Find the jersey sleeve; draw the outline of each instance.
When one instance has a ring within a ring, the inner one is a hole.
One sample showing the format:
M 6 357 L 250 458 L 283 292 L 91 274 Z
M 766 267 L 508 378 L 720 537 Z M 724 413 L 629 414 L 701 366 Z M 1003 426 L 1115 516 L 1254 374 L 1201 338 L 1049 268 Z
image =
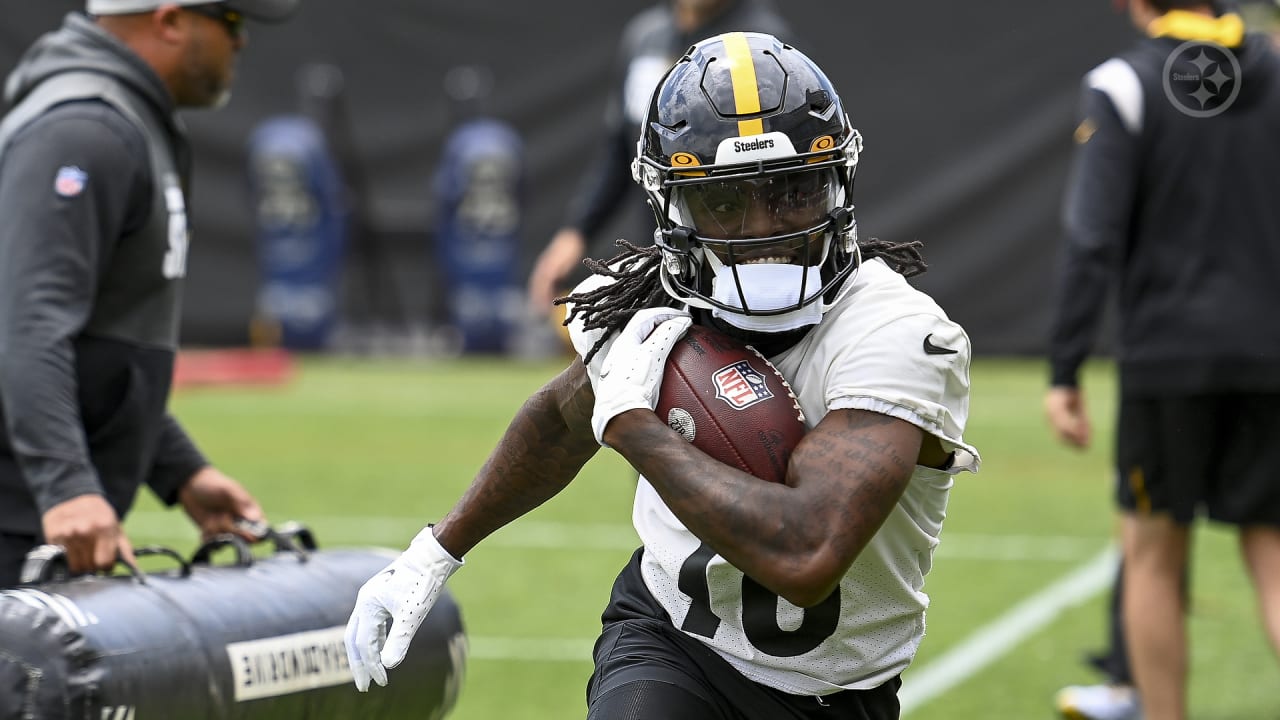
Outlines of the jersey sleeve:
M 1063 205 L 1063 236 L 1055 273 L 1055 291 L 1049 338 L 1049 355 L 1052 385 L 1073 387 L 1078 384 L 1078 371 L 1091 350 L 1101 324 L 1112 267 L 1128 236 L 1134 202 L 1142 111 L 1139 103 L 1141 90 L 1129 88 L 1138 80 L 1122 81 L 1127 76 L 1117 69 L 1128 65 L 1103 65 L 1111 71 L 1101 75 L 1097 70 L 1081 93 L 1081 121 L 1074 136 L 1076 142 Z
M 972 465 L 959 468 L 977 470 L 979 458 L 977 450 L 963 441 L 963 432 L 968 418 L 971 350 L 968 336 L 960 326 L 942 317 L 929 314 L 915 314 L 896 319 L 871 331 L 836 359 L 826 391 L 828 409 L 860 409 L 888 415 L 910 423 L 937 437 L 946 451 L 963 451 L 973 458 L 957 456 L 956 465 Z
M 604 334 L 606 330 L 598 328 L 587 330 L 582 319 L 578 317 L 571 321 L 567 327 L 570 340 L 577 355 L 584 359 Z M 614 340 L 610 338 L 595 355 L 587 366 L 589 379 L 594 389 L 600 374 L 604 360 Z M 574 288 L 570 294 L 577 294 L 593 291 L 614 282 L 612 278 L 601 275 L 591 275 Z M 573 305 L 569 304 L 568 310 L 571 317 L 573 311 Z
M 171 414 L 166 414 L 163 420 L 154 461 L 146 482 L 158 498 L 169 507 L 178 501 L 179 490 L 201 469 L 209 464 L 207 460 L 181 425 Z

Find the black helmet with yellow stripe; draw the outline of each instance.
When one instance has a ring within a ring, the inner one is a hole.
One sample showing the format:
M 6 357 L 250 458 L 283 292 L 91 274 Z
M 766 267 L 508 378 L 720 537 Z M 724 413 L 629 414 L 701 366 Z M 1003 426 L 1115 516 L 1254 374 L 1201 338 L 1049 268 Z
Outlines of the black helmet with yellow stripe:
M 645 190 L 659 225 L 654 237 L 663 254 L 662 280 L 669 295 L 692 306 L 705 308 L 743 329 L 770 332 L 812 324 L 835 302 L 859 263 L 851 197 L 861 142 L 826 74 L 803 53 L 767 34 L 728 33 L 698 42 L 670 69 L 653 94 L 633 167 L 634 178 Z

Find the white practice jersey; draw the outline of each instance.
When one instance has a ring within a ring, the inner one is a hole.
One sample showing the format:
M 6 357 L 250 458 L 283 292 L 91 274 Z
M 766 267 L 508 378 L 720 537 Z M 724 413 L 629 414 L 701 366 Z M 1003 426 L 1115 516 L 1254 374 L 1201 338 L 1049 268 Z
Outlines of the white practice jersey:
M 644 478 L 639 478 L 632 519 L 645 548 L 641 568 L 648 589 L 684 632 L 705 642 L 750 680 L 793 694 L 823 695 L 845 689 L 871 689 L 900 674 L 911 663 L 924 633 L 928 597 L 922 590 L 944 520 L 953 474 L 978 468 L 978 453 L 961 439 L 968 412 L 970 347 L 967 335 L 932 300 L 879 260 L 870 260 L 859 269 L 848 292 L 797 345 L 770 359 L 790 383 L 811 428 L 831 409 L 853 408 L 883 413 L 916 425 L 940 440 L 944 449 L 955 452 L 955 461 L 947 472 L 918 465 L 900 501 L 826 602 L 801 610 L 747 577 L 688 531 Z M 586 333 L 574 322 L 569 333 L 579 354 L 585 354 L 600 332 Z M 606 352 L 600 352 L 592 362 L 593 380 Z M 598 277 L 583 282 L 599 285 Z

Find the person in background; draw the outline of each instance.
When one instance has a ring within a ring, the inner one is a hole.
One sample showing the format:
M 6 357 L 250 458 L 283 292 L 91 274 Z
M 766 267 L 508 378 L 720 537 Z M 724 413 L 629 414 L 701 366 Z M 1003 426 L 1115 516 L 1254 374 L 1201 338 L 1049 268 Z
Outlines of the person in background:
M 0 587 L 18 583 L 26 552 L 43 543 L 63 546 L 71 573 L 107 571 L 120 559 L 132 562 L 132 549 L 120 525 L 144 484 L 168 505 L 180 504 L 205 536 L 232 531 L 253 540 L 264 517 L 259 504 L 241 484 L 212 467 L 167 408 L 178 341 L 181 288 L 187 265 L 190 149 L 175 111 L 182 107 L 217 107 L 229 99 L 237 54 L 247 43 L 246 19 L 280 22 L 294 12 L 298 0 L 234 0 L 196 3 L 180 0 L 87 0 L 87 14 L 69 13 L 60 29 L 38 38 L 6 80 L 5 98 L 12 106 L 0 128 L 0 339 Z
M 756 31 L 770 34 L 793 43 L 792 31 L 771 0 L 662 0 L 630 19 L 622 32 L 616 64 L 614 87 L 606 109 L 602 139 L 595 163 L 582 178 L 564 223 L 537 258 L 528 280 L 528 303 L 537 317 L 559 317 L 551 300 L 584 278 L 587 272 L 581 263 L 585 256 L 608 257 L 615 251 L 614 238 L 598 237 L 605 225 L 622 212 L 626 240 L 638 243 L 650 243 L 654 228 L 651 214 L 631 181 L 631 162 L 652 91 L 663 74 L 687 48 L 703 38 L 729 31 Z
M 1273 314 L 1280 305 L 1280 206 L 1273 195 L 1280 184 L 1280 60 L 1265 35 L 1246 33 L 1240 15 L 1202 0 L 1129 0 L 1131 22 L 1146 36 L 1127 52 L 1098 66 L 1085 79 L 1074 164 L 1065 199 L 1065 229 L 1050 350 L 1051 386 L 1044 403 L 1050 427 L 1068 445 L 1084 448 L 1092 441 L 1078 370 L 1091 349 L 1111 281 L 1117 284 L 1119 331 L 1116 353 L 1120 393 L 1115 462 L 1123 551 L 1119 618 L 1134 686 L 1071 686 L 1058 694 L 1058 708 L 1067 718 L 1177 720 L 1185 718 L 1188 663 L 1185 580 L 1194 523 L 1199 517 L 1235 526 L 1270 644 L 1280 652 L 1280 442 L 1280 326 Z
M 767 34 L 730 32 L 701 41 L 671 68 L 653 93 L 637 153 L 635 178 L 648 194 L 660 230 L 653 244 L 629 244 L 609 263 L 590 261 L 594 273 L 568 296 L 570 335 L 579 357 L 526 401 L 460 501 L 437 524 L 424 528 L 400 557 L 362 586 L 348 624 L 345 645 L 358 690 L 385 684 L 446 582 L 476 543 L 559 493 L 603 445 L 621 454 L 639 474 L 632 517 L 642 545 L 619 575 L 606 611 L 587 694 L 589 720 L 747 718 L 855 718 L 892 720 L 901 714 L 897 690 L 923 636 L 928 596 L 923 592 L 956 474 L 979 469 L 977 451 L 961 439 L 968 414 L 970 345 L 965 331 L 904 277 L 924 270 L 918 247 L 859 237 L 853 214 L 853 178 L 863 143 L 826 74 L 803 53 Z M 694 321 L 745 340 L 770 359 L 792 387 L 809 429 L 789 459 L 785 483 L 767 482 L 710 458 L 653 413 L 668 353 Z

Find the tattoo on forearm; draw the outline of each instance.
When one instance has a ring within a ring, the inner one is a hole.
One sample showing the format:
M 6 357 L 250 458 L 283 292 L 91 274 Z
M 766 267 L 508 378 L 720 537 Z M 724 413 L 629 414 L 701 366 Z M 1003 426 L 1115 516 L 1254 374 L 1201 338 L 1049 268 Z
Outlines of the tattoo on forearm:
M 809 461 L 827 465 L 826 477 L 857 477 L 861 479 L 852 489 L 854 501 L 841 504 L 840 520 L 830 529 L 845 536 L 846 540 L 860 547 L 875 533 L 901 495 L 914 467 L 914 458 L 903 457 L 897 433 L 893 431 L 901 422 L 885 415 L 868 412 L 845 413 L 847 424 L 835 429 L 839 437 L 819 432 L 811 438 L 817 445 L 809 445 L 805 451 L 816 451 Z

